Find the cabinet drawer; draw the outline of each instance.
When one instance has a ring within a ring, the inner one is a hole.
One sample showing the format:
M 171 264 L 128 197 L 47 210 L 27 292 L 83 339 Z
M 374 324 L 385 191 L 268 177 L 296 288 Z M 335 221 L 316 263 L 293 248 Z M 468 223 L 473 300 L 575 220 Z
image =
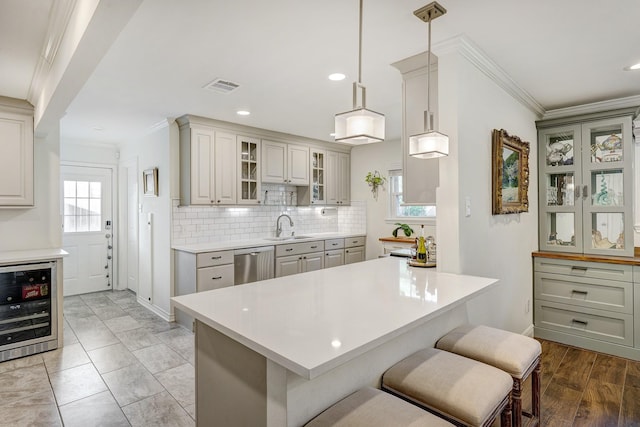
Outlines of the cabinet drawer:
M 197 254 L 197 258 L 196 263 L 197 268 L 214 266 L 233 263 L 233 258 L 234 254 L 233 251 L 218 251 L 214 252 L 210 252 L 202 253 Z
M 534 271 L 568 275 L 575 277 L 614 280 L 629 282 L 633 281 L 632 266 L 630 265 L 614 264 L 594 262 L 586 262 L 544 258 L 536 257 L 534 263 Z
M 330 239 L 324 241 L 325 249 L 326 250 L 343 249 L 345 245 L 345 239 Z
M 365 244 L 365 240 L 366 240 L 365 236 L 359 236 L 355 237 L 344 238 L 345 244 L 345 248 L 360 246 L 364 246 Z
M 573 306 L 538 300 L 535 305 L 535 326 L 570 334 L 628 346 L 633 346 L 633 315 L 609 312 L 587 308 L 578 308 Z
M 202 268 L 197 269 L 197 279 L 196 292 L 200 292 L 234 285 L 234 264 L 226 264 L 226 265 Z
M 535 272 L 535 298 L 554 302 L 631 314 L 633 313 L 633 300 L 632 283 L 588 278 L 575 279 L 566 275 Z
M 324 251 L 324 241 L 311 241 L 313 242 L 308 242 L 285 244 L 276 246 L 276 257 L 294 255 L 320 251 Z

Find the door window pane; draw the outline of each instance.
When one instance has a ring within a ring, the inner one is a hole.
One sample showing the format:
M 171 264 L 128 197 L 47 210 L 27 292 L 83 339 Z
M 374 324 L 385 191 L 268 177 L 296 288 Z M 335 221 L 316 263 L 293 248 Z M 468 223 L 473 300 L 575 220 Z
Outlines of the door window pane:
M 63 186 L 63 213 L 64 217 L 63 221 L 64 233 L 78 232 L 101 231 L 101 226 L 102 222 L 101 213 L 102 208 L 101 201 L 102 182 L 74 181 L 64 181 Z

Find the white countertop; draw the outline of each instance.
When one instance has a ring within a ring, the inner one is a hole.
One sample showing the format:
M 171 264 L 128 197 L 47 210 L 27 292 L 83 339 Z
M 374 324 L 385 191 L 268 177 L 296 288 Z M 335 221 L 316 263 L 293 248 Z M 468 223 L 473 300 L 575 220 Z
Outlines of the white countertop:
M 308 236 L 308 238 L 302 239 L 297 239 L 279 240 L 275 241 L 268 238 L 261 238 L 227 241 L 200 243 L 196 244 L 174 245 L 172 249 L 185 252 L 194 253 L 199 253 L 213 251 L 228 250 L 253 247 L 272 246 L 282 244 L 286 244 L 338 238 L 345 238 L 359 236 L 365 236 L 367 233 L 350 233 L 328 232 L 326 233 L 300 233 L 299 237 Z
M 9 263 L 18 263 L 60 258 L 64 257 L 69 254 L 61 248 L 56 248 L 54 249 L 37 249 L 31 250 L 9 251 L 0 251 L 0 263 L 4 264 Z
M 172 298 L 172 304 L 200 321 L 305 378 L 312 379 L 461 304 L 495 285 L 496 279 L 441 273 L 429 268 L 408 267 L 404 258 L 389 257 L 216 290 Z

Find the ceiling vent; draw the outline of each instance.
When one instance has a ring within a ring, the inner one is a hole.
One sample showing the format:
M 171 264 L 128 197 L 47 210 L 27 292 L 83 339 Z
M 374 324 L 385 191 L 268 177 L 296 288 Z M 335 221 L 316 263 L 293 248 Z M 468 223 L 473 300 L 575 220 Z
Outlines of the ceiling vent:
M 239 88 L 239 84 L 226 80 L 220 79 L 218 78 L 204 86 L 203 88 L 209 90 L 220 93 L 226 94 L 231 92 Z

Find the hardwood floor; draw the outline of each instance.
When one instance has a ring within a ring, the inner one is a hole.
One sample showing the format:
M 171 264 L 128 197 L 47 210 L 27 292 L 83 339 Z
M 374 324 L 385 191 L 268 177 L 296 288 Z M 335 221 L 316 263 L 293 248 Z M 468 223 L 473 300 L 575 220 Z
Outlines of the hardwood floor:
M 573 347 L 545 340 L 538 340 L 542 343 L 541 421 L 540 425 L 546 427 L 559 427 L 582 426 L 596 427 L 603 426 L 621 427 L 640 426 L 640 362 L 620 358 Z M 523 407 L 530 412 L 531 400 L 530 377 L 523 387 Z

